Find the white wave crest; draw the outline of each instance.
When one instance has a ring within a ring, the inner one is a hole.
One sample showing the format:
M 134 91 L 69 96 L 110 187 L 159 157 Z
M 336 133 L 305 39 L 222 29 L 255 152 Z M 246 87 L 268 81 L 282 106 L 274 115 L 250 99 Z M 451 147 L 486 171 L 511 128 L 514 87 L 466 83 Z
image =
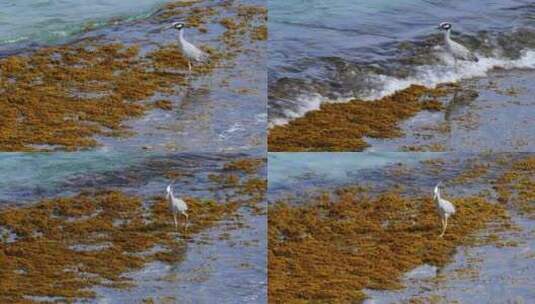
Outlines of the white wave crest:
M 363 96 L 356 96 L 349 98 L 342 98 L 333 100 L 316 93 L 298 96 L 292 103 L 294 109 L 285 109 L 283 113 L 284 117 L 272 118 L 269 122 L 269 127 L 286 124 L 295 119 L 304 116 L 307 112 L 319 109 L 322 103 L 332 103 L 347 102 L 355 98 L 371 101 L 391 95 L 398 91 L 405 89 L 413 85 L 421 85 L 426 87 L 433 88 L 440 84 L 456 82 L 465 79 L 487 76 L 488 72 L 496 68 L 507 69 L 535 69 L 535 50 L 527 50 L 522 52 L 521 56 L 517 59 L 513 60 L 499 57 L 489 57 L 479 56 L 479 62 L 457 61 L 456 63 L 452 58 L 442 53 L 438 54 L 444 62 L 444 65 L 425 65 L 416 67 L 413 76 L 405 78 L 397 78 L 392 76 L 380 75 L 371 76 L 373 82 L 377 83 L 377 89 L 372 89 Z
M 520 58 L 514 60 L 502 58 L 484 57 L 480 57 L 478 62 L 459 61 L 456 63 L 452 62 L 451 58 L 445 57 L 443 58 L 447 65 L 421 66 L 416 68 L 415 76 L 401 79 L 389 76 L 379 75 L 376 80 L 382 84 L 381 89 L 373 91 L 362 99 L 373 100 L 382 98 L 386 96 L 391 95 L 397 91 L 405 89 L 413 85 L 420 85 L 433 88 L 440 84 L 455 82 L 476 77 L 485 77 L 489 71 L 497 68 L 508 69 L 535 69 L 535 50 L 524 51 Z

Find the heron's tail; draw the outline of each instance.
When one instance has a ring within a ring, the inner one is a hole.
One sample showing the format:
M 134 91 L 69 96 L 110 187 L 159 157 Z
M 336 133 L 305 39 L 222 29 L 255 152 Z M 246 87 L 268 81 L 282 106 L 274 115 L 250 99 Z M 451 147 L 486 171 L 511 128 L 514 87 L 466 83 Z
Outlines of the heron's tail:
M 210 59 L 210 58 L 209 54 L 203 51 L 200 56 L 199 61 L 205 63 L 209 61 Z

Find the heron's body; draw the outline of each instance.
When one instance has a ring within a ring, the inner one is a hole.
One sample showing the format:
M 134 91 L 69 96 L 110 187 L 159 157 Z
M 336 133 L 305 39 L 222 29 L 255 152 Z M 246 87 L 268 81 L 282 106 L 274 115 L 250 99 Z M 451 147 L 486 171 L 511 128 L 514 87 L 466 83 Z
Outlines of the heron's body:
M 208 57 L 206 53 L 205 53 L 194 45 L 186 40 L 184 37 L 184 24 L 180 23 L 174 23 L 173 25 L 179 32 L 178 46 L 184 56 L 187 58 L 189 71 L 191 71 L 191 61 L 200 62 L 204 61 Z
M 186 202 L 179 198 L 175 197 L 171 188 L 171 184 L 167 188 L 167 196 L 170 211 L 173 215 L 176 230 L 178 226 L 177 215 L 179 215 L 180 214 L 184 216 L 186 220 L 186 225 L 188 220 L 188 216 L 187 212 L 188 208 Z
M 441 238 L 443 236 L 446 230 L 447 226 L 447 222 L 448 218 L 456 212 L 454 205 L 449 201 L 444 199 L 440 196 L 440 191 L 439 187 L 440 183 L 435 186 L 434 190 L 434 194 L 433 198 L 435 202 L 437 209 L 438 212 L 441 218 L 443 231 L 440 235 Z
M 478 58 L 469 50 L 464 46 L 457 42 L 451 39 L 451 25 L 448 23 L 441 23 L 439 27 L 444 33 L 444 41 L 446 49 L 453 57 L 456 60 L 461 60 L 478 62 Z

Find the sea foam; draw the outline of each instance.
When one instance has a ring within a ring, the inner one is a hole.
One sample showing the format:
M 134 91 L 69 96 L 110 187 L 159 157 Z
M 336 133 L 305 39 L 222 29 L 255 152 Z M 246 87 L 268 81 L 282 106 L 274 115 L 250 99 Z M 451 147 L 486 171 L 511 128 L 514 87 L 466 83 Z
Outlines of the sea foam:
M 440 84 L 456 82 L 461 80 L 487 76 L 490 71 L 497 68 L 508 70 L 515 69 L 535 69 L 535 50 L 524 50 L 519 58 L 515 59 L 510 59 L 498 56 L 490 57 L 478 55 L 479 62 L 459 61 L 455 62 L 455 60 L 443 52 L 437 52 L 436 54 L 441 60 L 442 64 L 416 66 L 410 76 L 405 78 L 398 78 L 386 75 L 369 75 L 371 83 L 376 84 L 366 92 L 359 96 L 354 96 L 334 99 L 323 96 L 317 93 L 312 93 L 302 94 L 294 98 L 294 101 L 286 100 L 286 102 L 293 104 L 291 108 L 284 109 L 283 113 L 283 117 L 279 117 L 270 119 L 269 124 L 269 128 L 279 125 L 283 125 L 297 118 L 304 116 L 307 112 L 320 109 L 322 103 L 340 103 L 347 102 L 356 98 L 368 101 L 376 100 L 393 94 L 398 91 L 405 89 L 413 85 L 421 85 L 426 87 L 433 88 Z

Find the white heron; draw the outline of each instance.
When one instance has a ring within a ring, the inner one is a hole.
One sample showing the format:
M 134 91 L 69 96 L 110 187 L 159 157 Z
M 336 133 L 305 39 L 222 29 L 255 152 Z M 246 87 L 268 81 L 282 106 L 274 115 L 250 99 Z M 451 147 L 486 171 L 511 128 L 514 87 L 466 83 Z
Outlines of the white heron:
M 442 22 L 438 27 L 438 29 L 444 32 L 444 36 L 445 44 L 447 51 L 454 57 L 455 63 L 459 59 L 469 61 L 478 62 L 478 58 L 469 50 L 464 46 L 452 40 L 450 36 L 451 32 L 452 25 L 447 22 Z
M 435 186 L 434 190 L 433 201 L 434 199 L 439 214 L 441 218 L 442 226 L 442 232 L 439 237 L 443 237 L 447 227 L 447 224 L 448 218 L 456 212 L 454 205 L 449 201 L 442 198 L 441 199 L 439 185 L 440 187 L 441 182 L 440 182 Z
M 180 22 L 174 22 L 171 26 L 179 31 L 179 36 L 178 45 L 182 53 L 188 60 L 188 65 L 189 71 L 190 73 L 192 68 L 191 65 L 191 61 L 201 62 L 207 59 L 208 55 L 191 43 L 187 41 L 184 37 L 184 30 L 185 24 Z
M 168 199 L 169 205 L 170 210 L 173 215 L 175 227 L 175 229 L 178 229 L 178 225 L 177 216 L 180 212 L 185 218 L 186 222 L 186 227 L 188 223 L 188 216 L 187 212 L 188 208 L 186 202 L 179 198 L 175 197 L 172 190 L 171 185 L 168 185 L 166 190 L 167 190 L 166 198 Z

